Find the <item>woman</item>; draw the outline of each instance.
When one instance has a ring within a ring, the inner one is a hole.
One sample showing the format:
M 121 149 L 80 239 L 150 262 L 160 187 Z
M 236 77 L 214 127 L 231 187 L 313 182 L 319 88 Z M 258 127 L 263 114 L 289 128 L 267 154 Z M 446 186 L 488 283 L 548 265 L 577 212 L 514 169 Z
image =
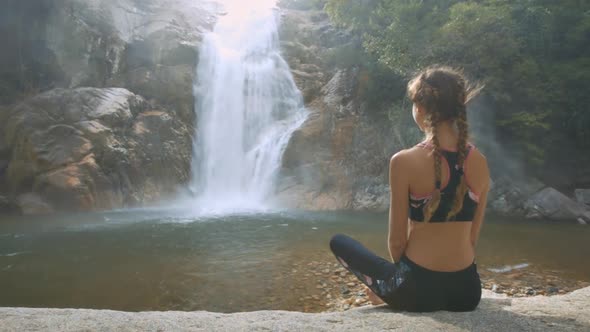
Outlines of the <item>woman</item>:
M 489 173 L 485 157 L 468 141 L 468 128 L 466 116 L 466 104 L 479 90 L 470 87 L 465 79 L 458 71 L 445 67 L 433 67 L 422 72 L 408 83 L 408 94 L 413 103 L 413 116 L 417 125 L 426 135 L 426 139 L 414 147 L 398 152 L 391 158 L 389 172 L 391 194 L 390 205 L 388 247 L 393 263 L 374 254 L 356 241 L 344 235 L 337 235 L 332 238 L 330 247 L 341 264 L 355 275 L 368 287 L 367 292 L 373 304 L 385 302 L 395 309 L 420 312 L 440 310 L 459 311 L 470 311 L 476 308 L 481 298 L 481 285 L 475 262 L 475 249 L 483 221 L 489 184 Z

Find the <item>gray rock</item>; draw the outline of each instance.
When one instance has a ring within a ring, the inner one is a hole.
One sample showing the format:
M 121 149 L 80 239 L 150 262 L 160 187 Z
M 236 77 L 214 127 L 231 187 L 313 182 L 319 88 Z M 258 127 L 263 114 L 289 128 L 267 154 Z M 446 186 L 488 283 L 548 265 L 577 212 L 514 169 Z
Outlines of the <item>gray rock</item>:
M 584 205 L 576 202 L 553 188 L 545 188 L 531 197 L 527 201 L 524 206 L 527 211 L 527 216 L 534 217 L 538 217 L 539 216 L 553 220 L 568 220 L 575 221 L 579 218 L 586 220 L 590 220 L 590 210 Z
M 308 313 L 285 311 L 258 311 L 226 314 L 202 311 L 196 312 L 169 311 L 165 312 L 126 312 L 107 310 L 69 309 L 5 308 L 0 308 L 0 331 L 382 331 L 394 329 L 404 331 L 551 331 L 588 331 L 590 327 L 590 288 L 584 288 L 565 295 L 548 296 L 537 296 L 525 298 L 509 298 L 486 291 L 478 308 L 472 312 L 451 312 L 415 313 L 393 312 L 385 306 L 370 306 L 342 312 Z
M 575 195 L 577 202 L 582 203 L 588 205 L 590 205 L 590 189 L 576 189 L 575 191 Z

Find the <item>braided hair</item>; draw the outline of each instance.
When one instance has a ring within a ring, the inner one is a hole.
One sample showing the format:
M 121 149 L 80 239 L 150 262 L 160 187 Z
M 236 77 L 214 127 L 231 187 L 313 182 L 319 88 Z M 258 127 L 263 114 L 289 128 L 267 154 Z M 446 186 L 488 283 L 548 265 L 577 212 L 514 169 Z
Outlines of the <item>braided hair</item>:
M 431 153 L 434 158 L 435 190 L 430 200 L 424 207 L 424 220 L 428 223 L 439 206 L 441 198 L 441 150 L 437 133 L 437 125 L 446 121 L 454 121 L 458 131 L 458 158 L 457 163 L 461 176 L 460 182 L 457 187 L 452 206 L 446 217 L 446 221 L 452 219 L 462 208 L 465 195 L 467 191 L 467 186 L 463 170 L 464 163 L 468 152 L 468 141 L 469 137 L 466 110 L 466 105 L 483 87 L 471 87 L 461 72 L 448 67 L 437 66 L 426 69 L 408 83 L 408 95 L 411 100 L 425 109 L 425 120 L 427 139 L 431 140 L 433 147 Z

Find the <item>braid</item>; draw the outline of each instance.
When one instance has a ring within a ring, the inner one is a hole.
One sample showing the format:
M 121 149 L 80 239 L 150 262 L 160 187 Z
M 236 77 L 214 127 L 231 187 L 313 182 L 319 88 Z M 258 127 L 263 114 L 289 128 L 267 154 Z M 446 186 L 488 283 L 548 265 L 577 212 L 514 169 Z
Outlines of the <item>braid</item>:
M 432 154 L 434 158 L 435 182 L 435 189 L 429 202 L 425 205 L 423 209 L 424 221 L 428 223 L 431 219 L 434 213 L 438 209 L 441 199 L 441 179 L 442 175 L 441 164 L 441 157 L 439 139 L 438 141 L 436 125 L 439 123 L 433 113 L 430 120 L 430 126 L 431 130 L 432 140 L 434 147 Z
M 459 107 L 456 123 L 459 133 L 458 142 L 458 153 L 457 166 L 461 171 L 460 183 L 458 184 L 451 209 L 447 215 L 446 220 L 449 220 L 453 217 L 462 209 L 465 195 L 467 192 L 467 186 L 464 173 L 463 173 L 464 163 L 467 155 L 468 125 L 466 117 L 466 107 L 464 103 L 461 103 Z

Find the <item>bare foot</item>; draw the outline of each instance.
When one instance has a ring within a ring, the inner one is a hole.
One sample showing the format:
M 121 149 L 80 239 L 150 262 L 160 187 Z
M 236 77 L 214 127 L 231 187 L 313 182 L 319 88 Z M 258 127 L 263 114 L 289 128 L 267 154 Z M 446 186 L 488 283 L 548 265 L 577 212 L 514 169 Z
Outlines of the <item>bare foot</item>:
M 384 303 L 384 301 L 375 294 L 374 293 L 371 289 L 365 286 L 365 293 L 367 296 L 370 302 L 374 305 L 379 305 Z

